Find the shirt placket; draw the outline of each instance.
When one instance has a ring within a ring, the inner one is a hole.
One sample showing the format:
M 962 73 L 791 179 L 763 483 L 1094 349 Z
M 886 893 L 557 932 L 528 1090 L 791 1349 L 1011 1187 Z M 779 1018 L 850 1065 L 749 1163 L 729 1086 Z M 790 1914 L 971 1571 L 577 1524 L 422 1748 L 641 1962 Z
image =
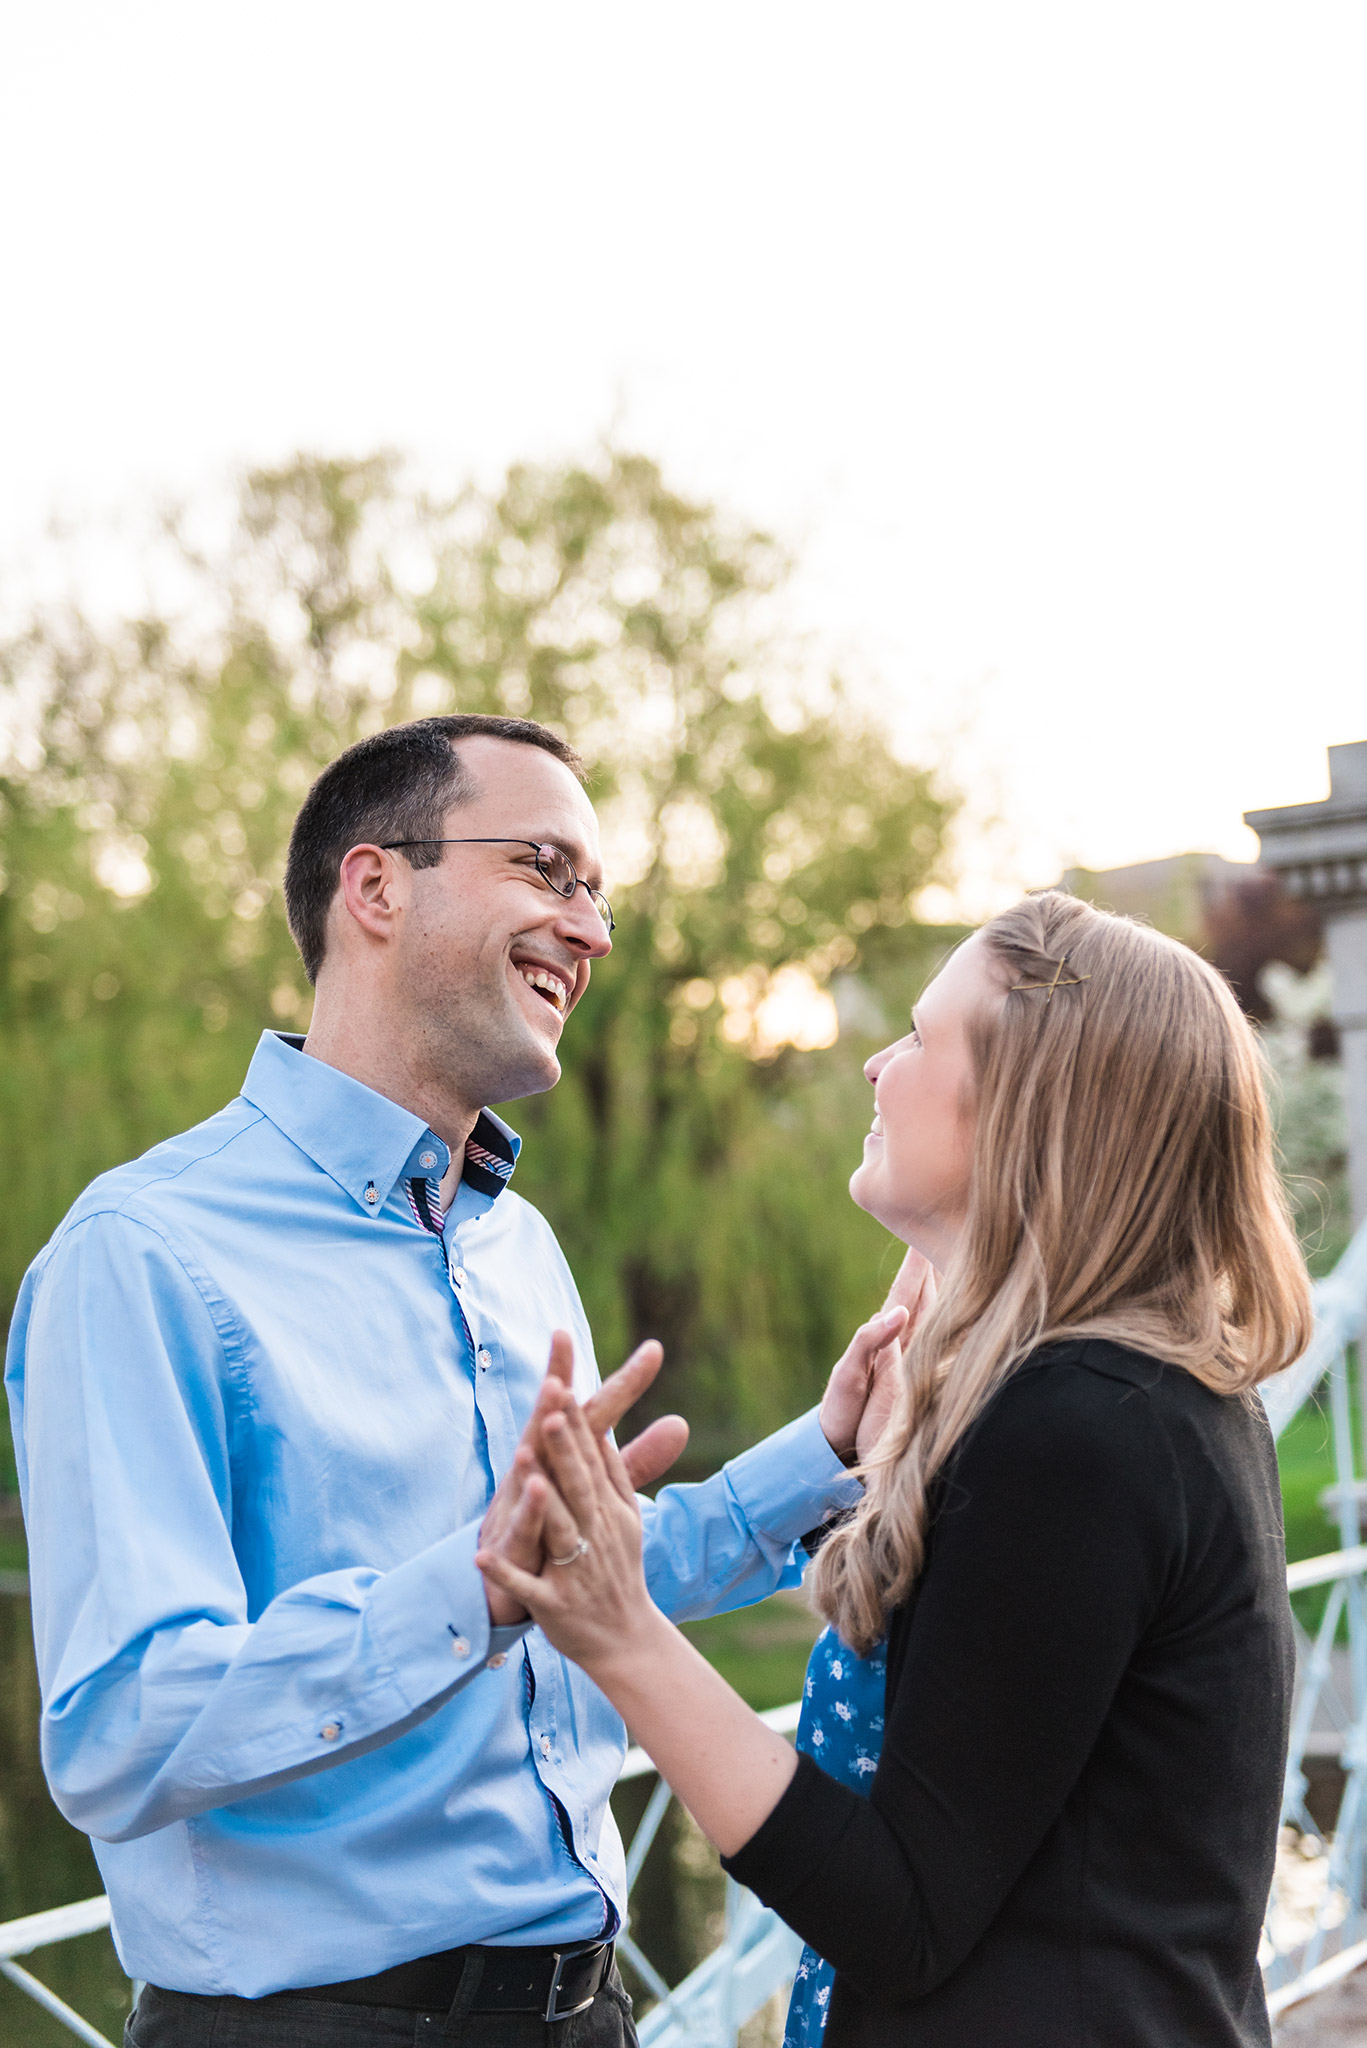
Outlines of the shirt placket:
M 453 1299 L 470 1358 L 474 1363 L 474 1393 L 484 1430 L 495 1484 L 510 1466 L 519 1434 L 504 1379 L 500 1348 L 485 1342 L 458 1231 L 447 1232 L 440 1205 L 438 1182 L 410 1182 L 409 1199 L 417 1220 L 439 1240 Z M 576 1846 L 569 1791 L 564 1781 L 559 1743 L 560 1727 L 569 1704 L 563 1699 L 564 1677 L 558 1657 L 525 1638 L 523 1645 L 526 1676 L 523 1703 L 533 1765 L 554 1805 L 566 1853 L 597 1883 L 596 1874 Z M 600 1884 L 606 1927 L 615 1920 L 613 1909 Z
M 463 1248 L 454 1234 L 448 1236 L 440 1203 L 439 1181 L 414 1177 L 406 1183 L 408 1199 L 414 1218 L 439 1246 L 473 1378 L 474 1397 L 484 1428 L 493 1481 L 496 1485 L 511 1462 L 512 1446 L 507 1442 L 510 1416 L 505 1389 L 502 1400 L 490 1399 L 496 1362 L 494 1351 L 481 1334 L 478 1313 L 470 1297 L 470 1285 Z

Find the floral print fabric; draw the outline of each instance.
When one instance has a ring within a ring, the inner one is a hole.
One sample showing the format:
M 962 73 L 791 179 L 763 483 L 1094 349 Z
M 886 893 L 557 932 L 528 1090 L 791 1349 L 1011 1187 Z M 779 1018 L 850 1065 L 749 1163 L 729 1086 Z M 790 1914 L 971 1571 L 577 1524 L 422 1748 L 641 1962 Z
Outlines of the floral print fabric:
M 808 1665 L 796 1747 L 807 1754 L 831 1777 L 867 1796 L 881 1750 L 884 1727 L 886 1645 L 878 1644 L 867 1659 L 856 1656 L 828 1626 L 815 1643 Z M 818 2048 L 823 2036 L 835 1968 L 806 1946 L 797 1968 L 785 2031 L 784 2048 Z

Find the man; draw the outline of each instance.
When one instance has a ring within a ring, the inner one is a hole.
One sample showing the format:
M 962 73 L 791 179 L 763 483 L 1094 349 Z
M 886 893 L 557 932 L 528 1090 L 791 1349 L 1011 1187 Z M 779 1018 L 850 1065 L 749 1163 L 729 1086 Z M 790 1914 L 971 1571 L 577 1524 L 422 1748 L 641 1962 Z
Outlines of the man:
M 508 1189 L 520 1141 L 486 1106 L 552 1087 L 563 1024 L 611 943 L 594 816 L 569 747 L 527 721 L 453 716 L 393 728 L 353 747 L 320 776 L 296 820 L 286 872 L 287 913 L 317 998 L 307 1041 L 265 1033 L 237 1100 L 206 1123 L 93 1183 L 27 1276 L 13 1323 L 8 1376 L 30 1543 L 45 1766 L 56 1803 L 94 1839 L 124 1967 L 149 1985 L 129 2030 L 132 2043 L 411 2041 L 415 2026 L 511 2043 L 584 2008 L 576 2039 L 611 2042 L 630 2029 L 609 1946 L 625 1905 L 622 1854 L 607 1802 L 625 1745 L 621 1721 L 473 1565 L 481 1531 L 496 1546 L 559 1382 L 541 1380 L 555 1331 L 561 1370 L 585 1398 L 597 1383 L 591 1338 L 565 1260 L 544 1220 Z M 795 1543 L 851 1498 L 846 1470 L 874 1356 L 867 1342 L 838 1366 L 823 1410 L 793 1424 L 702 1486 L 667 1489 L 647 1512 L 653 1597 L 677 1619 L 747 1602 L 796 1579 Z M 667 1422 L 633 1446 L 638 1486 L 670 1463 L 683 1431 Z M 655 1368 L 647 1354 L 595 1412 L 605 1427 Z

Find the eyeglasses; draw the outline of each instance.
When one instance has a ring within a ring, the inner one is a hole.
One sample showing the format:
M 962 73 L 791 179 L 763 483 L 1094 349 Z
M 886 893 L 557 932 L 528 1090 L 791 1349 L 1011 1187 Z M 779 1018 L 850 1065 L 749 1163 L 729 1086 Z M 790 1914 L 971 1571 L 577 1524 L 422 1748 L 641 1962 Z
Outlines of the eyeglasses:
M 479 844 L 513 844 L 525 846 L 534 852 L 536 869 L 544 881 L 562 898 L 571 899 L 577 887 L 583 887 L 609 932 L 615 930 L 615 920 L 608 900 L 601 892 L 580 879 L 568 856 L 557 846 L 511 838 L 440 838 L 386 843 L 382 850 L 402 850 L 409 847 L 428 845 Z

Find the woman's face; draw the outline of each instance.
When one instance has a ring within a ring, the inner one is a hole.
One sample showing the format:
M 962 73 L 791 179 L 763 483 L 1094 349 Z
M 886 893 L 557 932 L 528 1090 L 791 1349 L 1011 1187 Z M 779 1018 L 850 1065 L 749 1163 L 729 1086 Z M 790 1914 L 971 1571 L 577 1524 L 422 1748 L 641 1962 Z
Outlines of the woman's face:
M 968 1034 L 970 1021 L 1000 1004 L 1004 990 L 990 970 L 988 951 L 977 935 L 956 951 L 913 1009 L 913 1031 L 869 1059 L 864 1070 L 875 1089 L 875 1113 L 861 1163 L 849 1182 L 853 1200 L 942 1270 L 953 1251 L 966 1216 L 976 1117 L 973 1102 L 973 1066 Z

